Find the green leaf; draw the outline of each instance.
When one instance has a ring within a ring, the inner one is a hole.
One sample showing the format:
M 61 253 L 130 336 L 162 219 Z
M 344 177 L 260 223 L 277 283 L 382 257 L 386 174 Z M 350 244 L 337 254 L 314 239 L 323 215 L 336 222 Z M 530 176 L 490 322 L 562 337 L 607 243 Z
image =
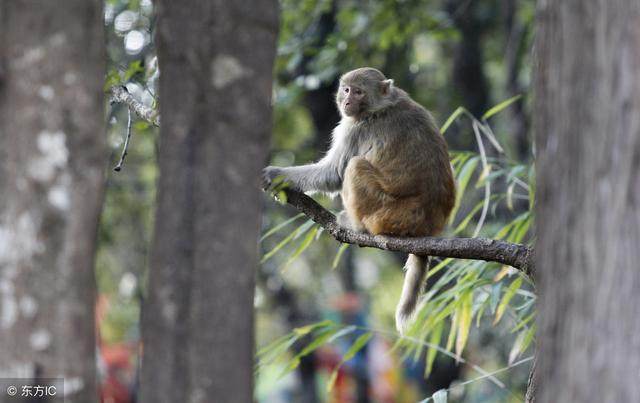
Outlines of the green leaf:
M 453 235 L 459 234 L 461 232 L 465 229 L 473 218 L 477 213 L 484 205 L 484 201 L 480 201 L 467 215 L 456 227 L 453 233 Z
M 518 331 L 524 327 L 535 318 L 536 314 L 537 313 L 533 312 L 530 314 L 525 318 L 520 321 L 510 332 L 514 333 Z
M 343 363 L 348 361 L 354 357 L 368 342 L 372 338 L 373 334 L 370 332 L 366 332 L 358 337 L 349 349 L 345 354 L 342 359 Z
M 534 324 L 534 325 L 530 327 L 527 331 L 523 341 L 521 349 L 522 349 L 522 352 L 525 352 L 528 348 L 533 340 L 536 334 L 537 329 L 537 325 Z
M 443 135 L 447 131 L 450 126 L 459 116 L 465 112 L 465 109 L 462 107 L 458 107 L 449 117 L 441 128 L 440 131 Z
M 314 223 L 312 220 L 308 220 L 303 224 L 295 230 L 293 231 L 279 243 L 270 251 L 264 255 L 260 262 L 262 264 L 273 256 L 281 249 L 285 246 L 290 242 L 306 232 L 312 227 Z
M 445 258 L 434 267 L 430 269 L 427 275 L 427 279 L 431 277 L 441 270 L 445 268 L 448 264 L 452 262 L 454 260 L 451 258 Z
M 288 259 L 284 265 L 282 271 L 286 270 L 291 263 L 303 252 L 304 252 L 313 241 L 317 232 L 319 227 L 314 227 L 306 236 L 296 249 Z
M 480 322 L 483 315 L 486 309 L 490 302 L 489 298 L 486 298 L 480 305 L 478 308 L 476 315 L 476 328 L 480 327 Z
M 345 327 L 340 330 L 333 335 L 326 343 L 330 343 L 334 341 L 339 338 L 351 333 L 357 330 L 357 326 L 353 325 L 352 325 Z
M 319 328 L 325 327 L 329 326 L 334 325 L 334 322 L 330 320 L 323 320 L 325 321 L 318 322 L 304 326 L 303 327 L 295 328 L 293 332 L 298 336 L 303 336 Z
M 146 130 L 150 128 L 151 126 L 148 122 L 141 120 L 139 121 L 138 121 L 133 124 L 133 129 L 138 132 L 141 132 Z
M 333 388 L 339 371 L 339 367 L 336 367 L 332 372 L 328 380 L 327 384 L 326 389 L 329 394 Z
M 524 331 L 519 333 L 509 354 L 509 358 L 508 363 L 510 365 L 524 352 L 525 352 L 531 343 L 535 335 L 536 331 L 536 327 L 535 325 Z
M 454 207 L 451 214 L 450 222 L 453 222 L 466 188 L 473 173 L 475 169 L 479 162 L 479 157 L 473 157 L 466 162 L 461 169 L 457 177 L 457 186 L 456 199 Z
M 519 356 L 522 352 L 522 346 L 526 332 L 520 332 L 516 338 L 516 339 L 509 353 L 508 360 L 508 364 L 511 365 Z
M 277 348 L 288 341 L 290 338 L 295 337 L 290 333 L 281 337 L 261 348 L 257 351 L 256 355 L 258 358 L 264 355 Z
M 481 119 L 485 120 L 496 114 L 500 112 L 507 107 L 518 100 L 523 96 L 520 94 L 506 100 L 498 104 L 491 108 L 483 115 Z
M 439 346 L 440 344 L 443 331 L 444 323 L 443 321 L 439 321 L 432 330 L 429 339 L 429 343 L 434 346 Z M 435 359 L 437 355 L 438 349 L 430 347 L 427 353 L 425 372 L 425 377 L 428 377 L 432 370 Z
M 334 270 L 336 269 L 338 265 L 343 254 L 349 246 L 349 244 L 345 243 L 341 244 L 332 263 L 331 269 Z
M 505 292 L 499 305 L 496 312 L 496 316 L 493 325 L 497 324 L 500 320 L 505 312 L 510 301 L 516 293 L 522 284 L 522 277 L 519 277 L 515 280 L 514 280 Z
M 142 66 L 142 61 L 140 60 L 136 60 L 129 64 L 129 65 L 124 75 L 124 82 L 128 81 L 134 76 L 138 73 L 140 73 L 144 72 L 144 68 Z
M 122 81 L 120 77 L 120 75 L 117 69 L 111 69 L 108 73 L 105 79 L 104 90 L 106 92 L 110 91 L 111 87 L 119 85 L 121 85 Z
M 462 295 L 458 315 L 458 327 L 456 343 L 456 354 L 460 357 L 466 344 L 470 330 L 472 319 L 473 297 L 473 290 L 469 290 Z
M 492 287 L 490 308 L 492 314 L 495 314 L 498 305 L 500 300 L 501 290 L 503 283 L 499 282 Z
M 454 343 L 456 339 L 456 333 L 457 329 L 458 317 L 457 311 L 456 309 L 456 313 L 454 313 L 451 319 L 450 331 L 448 337 L 446 345 L 446 350 L 451 351 Z
M 330 392 L 333 388 L 338 372 L 340 368 L 343 364 L 351 359 L 366 345 L 373 335 L 371 332 L 366 332 L 358 337 L 345 354 L 342 359 L 340 363 L 334 369 L 329 379 L 327 386 L 327 392 Z
M 259 242 L 263 241 L 283 228 L 289 224 L 300 218 L 304 216 L 304 215 L 305 214 L 301 213 L 297 215 L 288 219 L 281 223 L 277 225 L 268 231 L 260 238 Z
M 258 367 L 262 368 L 270 364 L 283 355 L 299 338 L 299 337 L 294 334 L 287 334 L 283 340 L 279 340 L 267 346 L 261 350 L 260 354 Z
M 337 333 L 338 328 L 327 328 L 321 332 L 314 340 L 303 348 L 297 355 L 298 358 L 301 358 L 309 354 L 328 342 L 329 339 Z

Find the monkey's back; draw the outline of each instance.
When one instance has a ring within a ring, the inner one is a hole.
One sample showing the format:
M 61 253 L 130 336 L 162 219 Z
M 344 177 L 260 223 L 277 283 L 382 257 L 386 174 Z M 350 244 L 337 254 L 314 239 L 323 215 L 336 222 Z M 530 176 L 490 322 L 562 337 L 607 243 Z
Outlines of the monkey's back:
M 415 236 L 434 235 L 442 231 L 455 202 L 455 186 L 446 143 L 429 112 L 407 96 L 402 96 L 399 102 L 380 115 L 371 138 L 371 149 L 365 156 L 379 170 L 396 200 L 396 206 L 389 205 L 389 211 L 379 212 L 388 216 L 393 228 L 384 232 Z

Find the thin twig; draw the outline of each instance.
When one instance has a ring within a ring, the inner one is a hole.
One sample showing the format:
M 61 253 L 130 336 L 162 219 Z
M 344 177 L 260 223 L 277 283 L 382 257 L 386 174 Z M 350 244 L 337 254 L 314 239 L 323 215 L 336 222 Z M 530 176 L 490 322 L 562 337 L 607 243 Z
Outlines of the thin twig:
M 144 104 L 133 97 L 124 86 L 114 86 L 110 88 L 111 96 L 110 103 L 124 103 L 130 108 L 143 120 L 155 126 L 159 127 L 160 123 L 160 119 L 157 111 L 144 105 Z
M 122 153 L 118 164 L 114 167 L 114 171 L 119 172 L 121 169 L 127 154 L 132 131 L 131 132 L 132 120 L 131 111 L 131 107 L 127 107 L 128 112 L 127 131 Z

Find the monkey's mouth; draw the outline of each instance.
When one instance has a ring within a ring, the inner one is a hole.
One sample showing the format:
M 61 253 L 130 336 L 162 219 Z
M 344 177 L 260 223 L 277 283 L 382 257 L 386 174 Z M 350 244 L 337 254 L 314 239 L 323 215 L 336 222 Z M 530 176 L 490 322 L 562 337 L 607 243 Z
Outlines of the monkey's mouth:
M 358 114 L 360 107 L 359 109 L 358 105 L 352 104 L 348 104 L 350 105 L 344 105 L 343 108 L 345 115 L 349 116 L 350 117 L 356 116 Z

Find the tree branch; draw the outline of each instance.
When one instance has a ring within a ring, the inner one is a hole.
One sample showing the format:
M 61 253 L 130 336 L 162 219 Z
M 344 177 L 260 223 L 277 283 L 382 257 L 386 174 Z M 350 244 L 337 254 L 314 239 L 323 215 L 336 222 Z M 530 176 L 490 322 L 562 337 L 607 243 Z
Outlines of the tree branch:
M 355 232 L 344 227 L 338 225 L 335 215 L 326 210 L 310 197 L 303 193 L 292 189 L 285 189 L 287 202 L 303 213 L 321 226 L 338 241 L 365 247 L 372 247 L 385 250 L 396 251 L 421 255 L 490 261 L 500 263 L 511 266 L 529 275 L 534 274 L 533 249 L 525 245 L 505 242 L 498 240 L 479 238 L 440 238 L 434 237 L 412 238 L 401 238 Z
M 160 121 L 157 111 L 148 107 L 133 97 L 133 95 L 123 86 L 114 86 L 110 88 L 111 96 L 110 103 L 124 103 L 142 119 L 155 126 L 159 127 Z

